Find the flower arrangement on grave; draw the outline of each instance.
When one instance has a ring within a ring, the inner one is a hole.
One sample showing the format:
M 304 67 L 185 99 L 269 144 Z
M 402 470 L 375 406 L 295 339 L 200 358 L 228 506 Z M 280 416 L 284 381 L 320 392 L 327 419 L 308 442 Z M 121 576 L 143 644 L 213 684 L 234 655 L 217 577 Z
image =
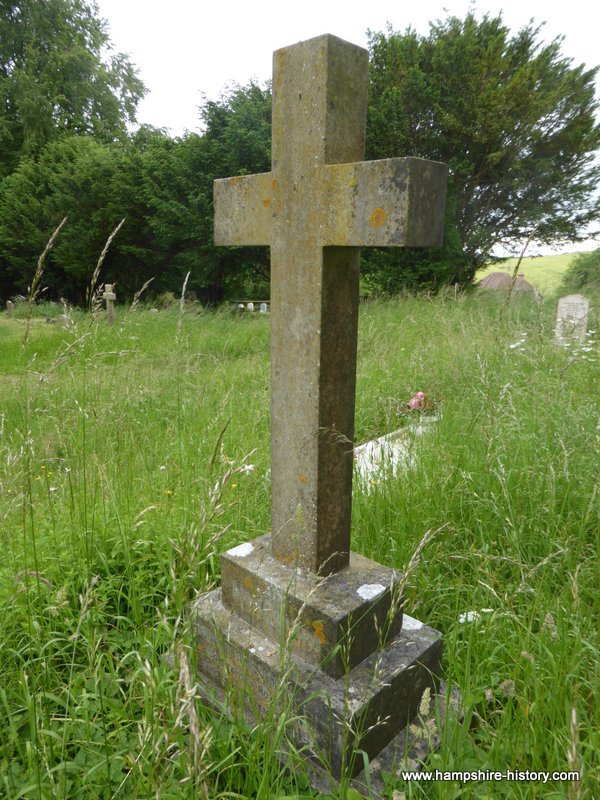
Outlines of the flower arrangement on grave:
M 400 404 L 397 408 L 397 413 L 403 421 L 408 422 L 412 420 L 416 417 L 421 417 L 425 415 L 435 414 L 438 404 L 433 398 L 422 391 L 417 391 L 408 401 Z

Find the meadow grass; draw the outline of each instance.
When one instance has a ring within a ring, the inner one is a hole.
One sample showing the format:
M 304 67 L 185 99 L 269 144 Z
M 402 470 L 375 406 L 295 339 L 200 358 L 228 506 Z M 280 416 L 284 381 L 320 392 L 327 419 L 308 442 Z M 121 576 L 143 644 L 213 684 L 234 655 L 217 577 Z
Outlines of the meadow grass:
M 0 318 L 0 657 L 3 733 L 0 739 L 0 794 L 10 798 L 315 797 L 299 765 L 287 771 L 275 756 L 286 742 L 292 709 L 253 729 L 210 712 L 196 696 L 192 637 L 186 612 L 193 598 L 219 583 L 219 551 L 269 530 L 269 322 L 266 316 L 189 309 L 119 311 L 116 325 L 108 328 L 100 317 L 74 311 L 68 329 L 35 320 L 25 341 L 25 320 Z M 388 775 L 390 798 L 591 798 L 598 796 L 599 576 L 600 351 L 595 333 L 584 344 L 561 349 L 552 344 L 555 303 L 517 297 L 508 308 L 493 296 L 451 294 L 366 303 L 361 307 L 355 437 L 357 443 L 399 427 L 398 406 L 420 389 L 435 400 L 442 419 L 419 443 L 415 465 L 399 475 L 378 475 L 368 493 L 354 486 L 353 549 L 393 567 L 406 568 L 424 536 L 429 535 L 406 585 L 406 611 L 445 633 L 444 678 L 463 693 L 464 721 L 451 719 L 429 764 L 443 770 L 582 770 L 581 782 L 410 784 Z M 479 619 L 460 624 L 461 613 L 479 611 Z M 596 302 L 590 327 L 599 325 Z
M 523 258 L 519 267 L 519 273 L 523 274 L 528 282 L 544 294 L 550 294 L 558 290 L 564 274 L 578 253 L 563 253 L 554 255 L 536 256 L 527 256 Z M 477 274 L 477 280 L 480 280 L 490 273 L 498 271 L 504 271 L 512 274 L 519 258 L 511 258 L 481 270 Z

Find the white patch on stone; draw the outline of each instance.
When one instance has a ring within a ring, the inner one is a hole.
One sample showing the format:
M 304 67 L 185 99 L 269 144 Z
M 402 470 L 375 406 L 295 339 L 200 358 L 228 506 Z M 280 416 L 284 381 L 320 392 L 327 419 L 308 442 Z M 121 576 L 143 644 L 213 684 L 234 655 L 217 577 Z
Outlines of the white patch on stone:
M 376 597 L 386 590 L 384 585 L 378 584 L 364 584 L 357 589 L 357 594 L 364 600 L 370 600 Z
M 243 543 L 227 551 L 227 554 L 236 557 L 245 557 L 249 555 L 253 552 L 254 546 L 250 543 Z
M 403 619 L 402 630 L 418 630 L 422 628 L 424 623 L 423 623 L 417 619 L 410 616 L 406 614 L 403 614 Z

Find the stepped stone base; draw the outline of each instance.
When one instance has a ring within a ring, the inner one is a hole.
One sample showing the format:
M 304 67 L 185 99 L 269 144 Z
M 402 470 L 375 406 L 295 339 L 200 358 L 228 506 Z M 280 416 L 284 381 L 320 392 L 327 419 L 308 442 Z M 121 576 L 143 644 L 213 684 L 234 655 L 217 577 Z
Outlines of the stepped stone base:
M 223 588 L 200 597 L 192 606 L 200 684 L 207 701 L 233 716 L 242 714 L 251 725 L 262 719 L 276 719 L 282 710 L 289 711 L 290 737 L 301 750 L 315 786 L 332 785 L 343 779 L 359 779 L 364 763 L 360 750 L 372 761 L 383 755 L 382 751 L 407 752 L 406 730 L 417 713 L 426 688 L 437 694 L 442 648 L 440 633 L 401 613 L 394 600 L 395 572 L 361 557 L 352 557 L 350 567 L 323 580 L 304 575 L 271 559 L 267 536 L 257 540 L 230 551 L 222 557 Z

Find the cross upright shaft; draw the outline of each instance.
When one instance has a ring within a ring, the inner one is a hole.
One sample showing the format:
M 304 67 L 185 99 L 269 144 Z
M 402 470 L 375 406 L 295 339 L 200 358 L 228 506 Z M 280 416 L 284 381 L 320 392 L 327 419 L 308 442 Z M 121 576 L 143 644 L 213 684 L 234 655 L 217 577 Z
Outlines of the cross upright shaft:
M 325 575 L 346 567 L 349 561 L 360 246 L 441 245 L 444 215 L 446 166 L 415 158 L 360 162 L 364 152 L 367 99 L 368 52 L 328 34 L 274 52 L 271 173 L 215 180 L 215 244 L 271 245 L 271 403 L 272 553 L 279 561 Z

